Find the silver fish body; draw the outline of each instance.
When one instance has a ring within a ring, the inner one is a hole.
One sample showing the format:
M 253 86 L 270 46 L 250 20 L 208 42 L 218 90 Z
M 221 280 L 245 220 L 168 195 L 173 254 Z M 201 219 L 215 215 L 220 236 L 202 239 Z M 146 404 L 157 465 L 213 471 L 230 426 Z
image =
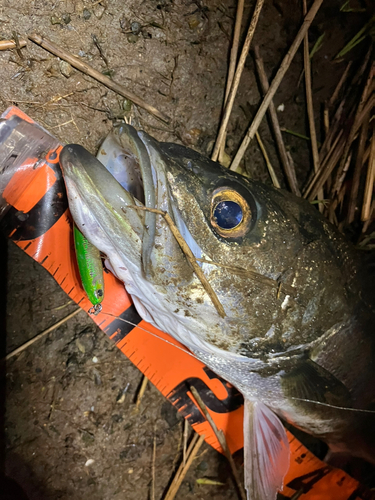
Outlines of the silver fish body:
M 375 389 L 374 336 L 372 332 L 372 306 L 353 250 L 336 230 L 308 203 L 288 193 L 245 178 L 182 146 L 158 142 L 144 132 L 136 132 L 131 126 L 124 126 L 111 137 L 110 143 L 122 148 L 132 161 L 124 164 L 143 185 L 143 200 L 139 199 L 139 185 L 119 183 L 103 165 L 79 145 L 66 145 L 60 156 L 67 189 L 70 209 L 76 223 L 87 239 L 106 255 L 111 269 L 123 281 L 141 316 L 147 321 L 170 334 L 190 349 L 194 355 L 239 389 L 245 399 L 245 480 L 249 498 L 273 499 L 286 471 L 288 452 L 285 432 L 275 414 L 327 442 L 334 451 L 345 451 L 374 462 L 375 438 Z M 143 204 L 147 207 L 168 212 L 194 254 L 225 311 L 224 318 L 219 314 L 178 244 L 163 216 L 135 209 Z M 104 144 L 98 155 L 102 162 L 114 152 Z

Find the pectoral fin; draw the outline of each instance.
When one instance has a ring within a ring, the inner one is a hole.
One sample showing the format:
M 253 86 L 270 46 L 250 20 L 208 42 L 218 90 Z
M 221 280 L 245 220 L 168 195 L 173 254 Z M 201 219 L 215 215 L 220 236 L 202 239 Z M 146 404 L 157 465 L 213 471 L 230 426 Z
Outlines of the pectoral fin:
M 266 406 L 262 403 L 245 399 L 244 410 L 244 447 L 245 469 L 245 487 L 247 491 L 248 500 L 272 500 L 276 499 L 277 491 L 281 489 L 283 484 L 283 479 L 289 467 L 289 446 L 285 429 L 278 417 Z
M 312 402 L 322 403 L 328 406 L 330 405 L 342 407 L 351 407 L 352 403 L 349 391 L 340 380 L 321 366 L 310 359 L 302 360 L 293 370 L 286 374 L 282 375 L 281 380 L 283 389 L 286 396 L 295 399 L 299 405 L 308 405 L 307 401 Z M 311 409 L 311 404 L 307 407 Z

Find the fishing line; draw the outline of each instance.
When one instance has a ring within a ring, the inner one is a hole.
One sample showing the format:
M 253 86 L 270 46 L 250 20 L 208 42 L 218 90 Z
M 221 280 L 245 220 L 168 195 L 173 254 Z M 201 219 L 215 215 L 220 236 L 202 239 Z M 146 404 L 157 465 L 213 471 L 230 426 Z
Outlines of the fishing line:
M 138 325 L 130 321 L 124 319 L 118 316 L 102 311 L 102 313 L 115 318 L 128 324 L 132 326 L 136 327 L 162 341 L 178 349 L 187 354 L 195 359 L 198 359 L 188 350 L 184 349 L 177 345 Z M 302 398 L 294 397 L 290 397 L 292 399 L 300 401 L 319 405 L 331 408 L 340 410 L 356 412 L 364 413 L 375 414 L 375 410 L 358 409 L 354 408 L 343 407 L 332 405 L 328 403 L 321 402 Z
M 139 325 L 128 320 L 126 320 L 120 317 L 107 312 L 101 311 L 101 314 L 103 314 L 107 315 L 124 322 L 134 327 L 138 328 L 160 340 L 161 340 L 174 347 L 189 355 L 195 359 L 198 359 L 188 350 L 184 349 L 181 347 L 167 340 L 148 330 L 139 326 Z
M 291 397 L 291 399 L 315 404 L 325 406 L 331 408 L 348 411 L 357 412 L 367 413 L 374 414 L 375 410 L 358 409 L 354 408 L 343 407 L 332 405 L 328 403 L 321 402 L 302 398 L 295 397 Z

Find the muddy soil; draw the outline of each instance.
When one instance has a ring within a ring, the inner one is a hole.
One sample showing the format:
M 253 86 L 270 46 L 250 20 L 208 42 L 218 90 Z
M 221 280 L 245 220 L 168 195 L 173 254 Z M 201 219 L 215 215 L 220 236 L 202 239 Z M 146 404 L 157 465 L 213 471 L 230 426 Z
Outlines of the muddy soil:
M 22 486 L 30 500 L 99 500 L 142 499 L 162 497 L 181 458 L 183 423 L 173 408 L 154 387 L 149 385 L 137 412 L 134 403 L 142 375 L 83 312 L 13 359 L 6 365 L 6 393 L 4 447 L 6 473 Z M 132 121 L 158 139 L 182 143 L 209 155 L 220 118 L 236 4 L 231 0 L 194 1 L 178 0 L 105 0 L 101 1 L 65 0 L 1 0 L 0 37 L 10 39 L 14 30 L 23 38 L 35 31 L 47 37 L 122 84 L 171 117 L 168 126 L 139 108 L 132 110 Z M 125 113 L 124 99 L 78 71 L 64 67 L 58 59 L 29 41 L 22 58 L 14 51 L 0 52 L 1 110 L 14 103 L 62 141 L 79 143 L 94 153 L 114 123 L 118 123 Z M 15 246 L 3 240 L 1 262 L 6 266 L 0 291 L 6 311 L 2 340 L 8 353 L 76 309 L 49 274 Z M 332 63 L 333 57 L 360 27 L 366 15 L 362 13 L 339 13 L 341 2 L 331 0 L 324 5 L 310 32 L 311 46 L 325 32 L 324 44 L 313 60 L 313 85 L 317 126 L 320 130 L 320 106 L 332 93 L 347 62 Z M 299 2 L 292 0 L 266 1 L 254 39 L 259 46 L 269 76 L 273 75 L 300 26 L 301 15 Z M 203 445 L 177 495 L 176 499 L 238 499 L 225 460 L 207 445 Z M 303 82 L 299 83 L 302 67 L 302 54 L 299 50 L 275 98 L 282 127 L 307 135 Z M 233 155 L 260 101 L 253 60 L 249 55 L 230 124 L 226 152 Z M 298 181 L 302 187 L 311 169 L 308 142 L 285 133 L 284 139 L 296 165 Z M 254 141 L 248 149 L 242 168 L 253 177 L 270 183 L 262 154 Z M 264 119 L 260 133 L 281 182 L 285 186 L 268 124 Z M 203 477 L 213 479 L 223 485 L 198 485 L 196 480 Z M 254 2 L 247 2 L 243 28 L 247 27 Z M 154 442 L 156 443 L 155 480 L 152 487 L 152 459 Z M 363 50 L 359 45 L 353 56 L 360 57 Z M 101 49 L 94 43 L 93 34 Z

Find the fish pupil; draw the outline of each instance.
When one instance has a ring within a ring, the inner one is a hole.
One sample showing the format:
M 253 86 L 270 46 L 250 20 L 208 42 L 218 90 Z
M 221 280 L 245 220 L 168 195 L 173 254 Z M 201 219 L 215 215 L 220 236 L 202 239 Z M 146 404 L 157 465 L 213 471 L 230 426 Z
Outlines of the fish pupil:
M 240 224 L 243 218 L 243 213 L 241 208 L 239 204 L 232 201 L 226 200 L 218 203 L 214 210 L 213 216 L 215 221 L 220 228 L 225 229 L 232 229 Z

